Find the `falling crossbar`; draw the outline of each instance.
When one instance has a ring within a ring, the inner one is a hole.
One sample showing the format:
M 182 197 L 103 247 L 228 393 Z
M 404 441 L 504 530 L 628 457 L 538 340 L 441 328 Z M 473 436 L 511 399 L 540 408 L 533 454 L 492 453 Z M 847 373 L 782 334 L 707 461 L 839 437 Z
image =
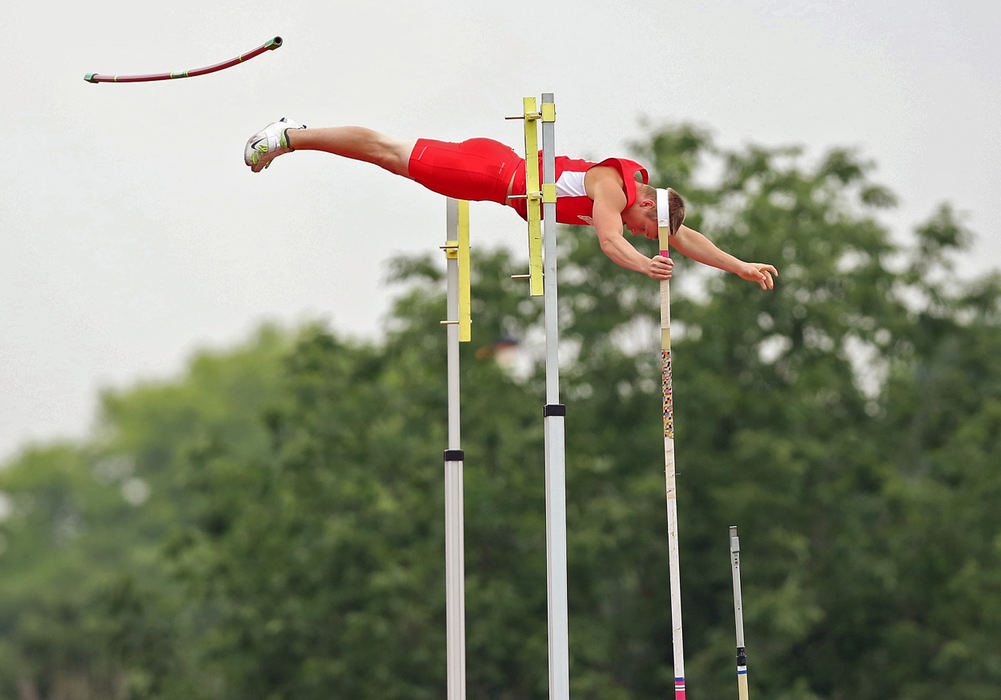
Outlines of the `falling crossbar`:
M 223 62 L 199 68 L 178 72 L 132 75 L 103 75 L 95 73 L 86 74 L 84 78 L 88 83 L 127 83 L 156 81 L 199 76 L 219 71 L 249 60 L 267 51 L 279 48 L 283 43 L 281 37 L 276 36 L 255 49 Z

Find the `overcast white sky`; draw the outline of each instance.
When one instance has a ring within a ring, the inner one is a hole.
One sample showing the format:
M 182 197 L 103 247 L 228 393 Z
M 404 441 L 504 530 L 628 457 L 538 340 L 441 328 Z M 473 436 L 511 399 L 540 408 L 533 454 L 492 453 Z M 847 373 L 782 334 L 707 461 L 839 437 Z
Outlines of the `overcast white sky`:
M 832 146 L 854 146 L 880 166 L 875 176 L 901 196 L 901 208 L 886 220 L 902 235 L 946 199 L 964 213 L 980 240 L 962 269 L 971 275 L 998 265 L 1001 243 L 992 216 L 1001 182 L 1001 3 L 968 1 L 810 2 L 783 1 L 559 0 L 537 3 L 444 0 L 343 2 L 173 1 L 168 5 L 98 0 L 65 8 L 25 2 L 6 8 L 3 48 L 5 138 L 0 183 L 0 460 L 30 441 L 84 436 L 93 422 L 99 389 L 174 375 L 197 348 L 235 345 L 266 319 L 292 324 L 321 317 L 343 333 L 375 338 L 392 292 L 383 287 L 387 260 L 436 251 L 445 234 L 442 198 L 369 166 L 310 152 L 282 158 L 262 175 L 252 175 L 241 162 L 247 136 L 285 113 L 310 125 L 364 124 L 397 136 L 454 139 L 487 135 L 519 147 L 521 125 L 502 118 L 519 112 L 522 96 L 556 93 L 558 151 L 581 156 L 626 155 L 625 143 L 643 136 L 642 117 L 657 123 L 688 121 L 710 128 L 721 143 L 804 144 L 813 156 Z M 87 72 L 128 74 L 173 71 L 214 63 L 251 49 L 278 34 L 286 45 L 230 70 L 199 78 L 132 85 L 91 85 L 82 79 Z M 512 211 L 483 203 L 472 208 L 473 246 L 523 245 L 525 227 Z M 595 247 L 596 265 L 611 265 Z

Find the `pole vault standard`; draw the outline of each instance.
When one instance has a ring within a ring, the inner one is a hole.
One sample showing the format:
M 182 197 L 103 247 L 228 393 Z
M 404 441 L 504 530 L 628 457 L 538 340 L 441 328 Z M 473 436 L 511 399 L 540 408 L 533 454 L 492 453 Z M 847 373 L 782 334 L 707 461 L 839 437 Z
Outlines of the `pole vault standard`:
M 684 667 L 680 573 L 678 538 L 677 494 L 674 443 L 673 399 L 670 324 L 670 289 L 668 279 L 660 282 L 662 379 L 666 494 L 668 530 L 671 610 L 673 637 L 673 651 L 676 700 L 685 700 L 686 694 Z M 667 189 L 657 189 L 657 199 L 660 255 L 669 257 L 670 212 Z
M 459 342 L 469 342 L 471 336 L 470 305 L 469 201 L 448 198 L 447 203 L 447 241 L 441 248 L 445 251 L 447 260 L 447 320 L 441 322 L 447 326 L 448 445 L 444 454 L 447 661 L 447 700 L 466 700 L 465 657 L 463 481 L 464 454 L 460 438 L 460 395 Z
M 203 67 L 184 71 L 153 74 L 127 75 L 101 75 L 94 73 L 85 74 L 84 78 L 87 82 L 94 83 L 108 82 L 115 83 L 158 81 L 199 76 L 219 71 L 249 60 L 267 51 L 279 48 L 283 43 L 281 37 L 276 36 L 258 47 L 250 51 L 229 60 Z
M 569 643 L 566 508 L 565 406 L 560 403 L 559 388 L 557 267 L 555 157 L 555 105 L 552 93 L 542 93 L 543 176 L 542 181 L 544 264 L 544 293 L 546 348 L 546 403 L 544 407 L 547 541 L 547 569 L 549 612 L 549 664 L 551 700 L 569 700 Z M 534 159 L 526 157 L 526 163 Z
M 509 119 L 524 119 L 526 152 L 526 192 L 529 236 L 530 292 L 532 296 L 544 295 L 544 307 L 546 342 L 546 403 L 544 407 L 547 543 L 547 580 L 550 700 L 569 700 L 569 642 L 566 507 L 565 406 L 559 402 L 558 325 L 555 158 L 555 107 L 553 93 L 543 93 L 540 112 L 535 97 L 524 98 L 522 116 Z M 540 188 L 538 164 L 538 121 L 542 123 L 542 183 Z M 540 217 L 544 223 L 544 235 L 540 235 Z

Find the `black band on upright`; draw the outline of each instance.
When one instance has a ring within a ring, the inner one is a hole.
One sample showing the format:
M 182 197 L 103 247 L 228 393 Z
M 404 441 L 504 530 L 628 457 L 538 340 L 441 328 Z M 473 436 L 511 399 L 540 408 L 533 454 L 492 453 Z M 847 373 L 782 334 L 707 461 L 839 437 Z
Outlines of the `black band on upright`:
M 553 416 L 566 416 L 566 409 L 565 405 L 559 404 L 549 404 L 544 406 L 544 417 Z
M 747 658 L 746 654 L 745 647 L 737 647 L 737 666 L 747 666 Z
M 444 460 L 447 462 L 460 462 L 464 461 L 464 450 L 444 450 Z

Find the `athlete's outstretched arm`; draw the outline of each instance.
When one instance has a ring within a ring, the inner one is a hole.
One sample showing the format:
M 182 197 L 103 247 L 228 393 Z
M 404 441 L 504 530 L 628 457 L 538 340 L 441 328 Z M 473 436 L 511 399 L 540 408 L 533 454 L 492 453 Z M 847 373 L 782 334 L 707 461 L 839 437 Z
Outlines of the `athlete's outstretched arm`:
M 734 273 L 746 280 L 758 283 L 764 289 L 768 290 L 774 287 L 774 278 L 779 274 L 775 267 L 769 264 L 745 262 L 720 249 L 702 234 L 682 224 L 677 233 L 670 237 L 671 245 L 684 255 L 701 263 Z
M 625 239 L 621 212 L 625 208 L 627 200 L 620 184 L 610 178 L 593 184 L 593 195 L 592 224 L 597 234 L 602 251 L 616 264 L 660 280 L 670 279 L 674 261 L 659 255 L 649 258 L 638 251 Z

